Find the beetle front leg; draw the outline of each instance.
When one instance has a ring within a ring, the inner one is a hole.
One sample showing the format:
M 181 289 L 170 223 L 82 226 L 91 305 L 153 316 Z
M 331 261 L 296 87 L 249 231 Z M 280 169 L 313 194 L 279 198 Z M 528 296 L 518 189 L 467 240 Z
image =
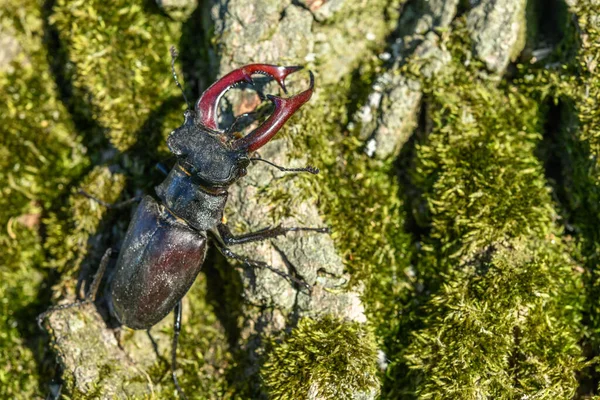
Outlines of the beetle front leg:
M 116 203 L 108 203 L 102 200 L 97 198 L 83 190 L 84 189 L 79 189 L 77 193 L 85 197 L 98 203 L 99 204 L 108 208 L 117 209 L 125 207 L 131 204 L 140 202 L 142 199 L 142 197 L 138 196 Z
M 329 228 L 291 227 L 287 228 L 280 226 L 273 228 L 268 227 L 258 231 L 239 235 L 234 235 L 226 224 L 219 224 L 217 228 L 219 233 L 219 235 L 225 245 L 235 245 L 258 241 L 261 241 L 285 235 L 289 232 L 307 231 L 311 231 L 319 233 L 328 233 L 330 232 Z
M 234 121 L 230 126 L 225 132 L 229 137 L 233 137 L 233 133 L 235 133 L 238 126 L 242 125 L 242 129 L 246 129 L 244 128 L 257 120 L 258 112 L 254 111 L 255 112 L 250 112 L 242 114 L 237 116 Z

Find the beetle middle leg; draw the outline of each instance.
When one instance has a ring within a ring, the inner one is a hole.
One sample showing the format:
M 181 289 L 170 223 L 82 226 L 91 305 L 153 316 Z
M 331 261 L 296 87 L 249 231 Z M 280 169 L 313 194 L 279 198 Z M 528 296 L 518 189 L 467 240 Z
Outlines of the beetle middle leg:
M 280 166 L 272 162 L 262 158 L 256 157 L 252 158 L 249 159 L 252 161 L 261 161 L 266 163 L 274 167 L 283 172 L 307 172 L 315 175 L 319 173 L 319 169 L 309 165 L 307 167 L 301 168 L 288 168 Z
M 227 128 L 225 132 L 228 136 L 232 137 L 238 127 L 244 129 L 248 126 L 253 122 L 257 120 L 258 112 L 254 111 L 255 112 L 250 112 L 239 115 L 235 118 L 233 123 Z

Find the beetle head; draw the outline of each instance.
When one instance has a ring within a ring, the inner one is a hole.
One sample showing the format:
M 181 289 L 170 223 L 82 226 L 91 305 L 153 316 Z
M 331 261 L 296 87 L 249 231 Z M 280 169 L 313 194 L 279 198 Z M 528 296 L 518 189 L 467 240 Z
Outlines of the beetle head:
M 227 141 L 227 136 L 222 133 L 212 131 L 198 124 L 193 111 L 186 110 L 184 125 L 172 132 L 167 140 L 168 147 L 176 156 L 181 167 L 199 181 L 203 186 L 214 187 L 220 187 L 227 186 L 246 174 L 246 168 L 249 163 L 248 151 L 244 149 L 234 149 Z
M 246 169 L 249 164 L 249 154 L 266 144 L 281 128 L 286 121 L 311 97 L 314 84 L 314 77 L 310 72 L 310 86 L 307 90 L 289 98 L 268 95 L 267 98 L 274 103 L 275 109 L 269 118 L 260 126 L 242 138 L 233 138 L 218 128 L 217 119 L 217 109 L 220 98 L 231 87 L 241 82 L 252 82 L 251 75 L 256 74 L 268 75 L 277 81 L 285 92 L 285 78 L 290 74 L 302 68 L 300 67 L 282 67 L 264 64 L 251 64 L 229 73 L 209 87 L 199 99 L 194 110 L 186 110 L 184 125 L 172 132 L 167 141 L 170 150 L 176 155 L 181 166 L 202 184 L 211 187 L 222 187 L 227 186 L 246 174 Z

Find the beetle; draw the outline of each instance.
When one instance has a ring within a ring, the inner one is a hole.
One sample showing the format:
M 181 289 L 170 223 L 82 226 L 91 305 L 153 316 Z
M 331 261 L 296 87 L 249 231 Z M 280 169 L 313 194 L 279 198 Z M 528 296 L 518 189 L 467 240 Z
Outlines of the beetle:
M 185 111 L 183 124 L 168 135 L 167 144 L 177 161 L 164 181 L 155 188 L 156 198 L 149 195 L 143 197 L 130 223 L 118 256 L 115 268 L 109 280 L 106 297 L 110 313 L 123 325 L 133 329 L 148 330 L 174 309 L 174 330 L 172 360 L 172 377 L 180 396 L 185 398 L 176 378 L 176 348 L 181 325 L 181 301 L 192 285 L 201 269 L 209 241 L 215 245 L 225 257 L 241 261 L 249 266 L 267 268 L 306 287 L 306 283 L 266 264 L 234 253 L 228 246 L 273 238 L 294 231 L 328 232 L 328 228 L 284 227 L 278 226 L 238 236 L 234 235 L 223 221 L 223 213 L 228 194 L 227 188 L 244 176 L 251 161 L 261 160 L 284 171 L 303 171 L 314 173 L 319 171 L 311 167 L 293 169 L 280 167 L 272 163 L 249 155 L 270 141 L 291 116 L 311 98 L 314 86 L 314 76 L 309 70 L 310 84 L 308 89 L 292 97 L 266 96 L 274 104 L 274 110 L 264 123 L 246 135 L 239 137 L 218 128 L 217 113 L 219 100 L 227 90 L 243 82 L 253 83 L 252 74 L 266 75 L 275 80 L 286 94 L 285 78 L 302 67 L 285 67 L 267 64 L 250 64 L 228 73 L 204 91 L 193 108 Z M 90 291 L 94 297 L 111 252 L 106 252 Z M 47 312 L 39 316 L 40 323 L 46 317 Z M 180 87 L 173 68 L 173 76 Z

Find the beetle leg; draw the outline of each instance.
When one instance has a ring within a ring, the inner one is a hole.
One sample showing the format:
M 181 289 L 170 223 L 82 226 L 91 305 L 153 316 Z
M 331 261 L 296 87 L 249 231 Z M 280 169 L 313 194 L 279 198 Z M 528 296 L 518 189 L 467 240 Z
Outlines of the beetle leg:
M 100 284 L 105 273 L 112 253 L 112 249 L 108 248 L 105 252 L 101 260 L 98 270 L 95 275 L 92 281 L 89 292 L 86 296 L 86 300 L 93 303 L 96 299 L 97 292 Z
M 225 257 L 237 260 L 242 262 L 248 266 L 253 267 L 265 268 L 286 279 L 288 279 L 297 284 L 305 288 L 310 291 L 312 287 L 307 283 L 302 280 L 297 278 L 291 274 L 281 271 L 262 261 L 254 260 L 244 256 L 242 256 L 232 252 L 229 248 L 216 241 L 215 240 L 215 244 L 219 250 Z
M 44 330 L 42 325 L 47 316 L 57 311 L 81 306 L 85 304 L 92 303 L 96 300 L 97 291 L 104 275 L 112 253 L 112 249 L 107 249 L 102 258 L 97 272 L 94 277 L 87 295 L 84 300 L 80 300 L 73 303 L 60 305 L 52 307 L 37 316 L 37 323 L 40 329 Z
M 314 75 L 309 70 L 310 76 L 310 86 L 307 90 L 289 98 L 283 98 L 267 94 L 267 98 L 274 103 L 275 109 L 269 118 L 260 126 L 245 136 L 232 142 L 233 149 L 247 149 L 248 152 L 254 151 L 266 144 L 281 128 L 288 119 L 305 103 L 309 100 L 312 95 L 314 84 Z
M 60 364 L 57 362 L 55 367 L 54 376 L 51 380 L 49 384 L 49 392 L 47 396 L 46 395 L 46 400 L 58 400 L 61 398 L 62 386 L 63 388 L 62 372 Z
M 180 333 L 181 329 L 182 311 L 182 302 L 183 301 L 179 300 L 174 309 L 174 333 L 172 347 L 171 371 L 174 384 L 180 397 L 185 400 L 187 398 L 184 393 L 183 390 L 179 384 L 178 379 L 176 373 L 176 368 L 177 366 L 176 361 L 178 340 Z
M 218 130 L 217 117 L 217 110 L 219 101 L 224 93 L 232 87 L 242 82 L 253 83 L 251 75 L 256 74 L 260 74 L 269 76 L 276 80 L 281 87 L 286 92 L 284 80 L 290 74 L 302 68 L 297 66 L 284 67 L 280 66 L 265 64 L 250 64 L 230 72 L 214 83 L 201 95 L 196 105 L 196 109 L 201 125 L 216 131 Z
M 307 231 L 311 231 L 319 233 L 328 233 L 330 232 L 329 228 L 292 227 L 287 228 L 280 226 L 273 228 L 268 227 L 258 231 L 244 234 L 242 235 L 233 235 L 228 226 L 224 224 L 219 224 L 217 227 L 220 237 L 225 245 L 235 245 L 258 241 L 261 241 L 285 235 L 289 232 Z
M 102 200 L 97 198 L 83 190 L 84 189 L 79 189 L 77 193 L 92 200 L 105 207 L 115 209 L 122 208 L 134 203 L 142 201 L 142 197 L 137 196 L 118 203 L 108 203 Z

